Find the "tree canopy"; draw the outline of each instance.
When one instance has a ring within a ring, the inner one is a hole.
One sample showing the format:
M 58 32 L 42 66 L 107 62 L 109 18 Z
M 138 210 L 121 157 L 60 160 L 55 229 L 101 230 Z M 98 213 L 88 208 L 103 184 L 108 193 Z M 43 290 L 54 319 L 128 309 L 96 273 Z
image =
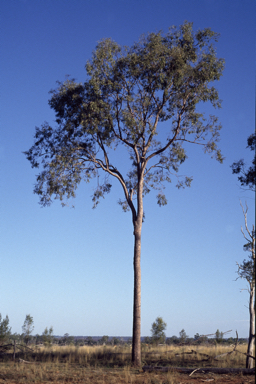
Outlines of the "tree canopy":
M 42 334 L 42 338 L 43 342 L 47 345 L 52 343 L 53 335 L 53 329 L 52 325 L 49 329 L 46 327 Z
M 7 314 L 5 318 L 2 318 L 1 312 L 0 314 L 0 344 L 2 344 L 7 341 L 11 334 L 11 327 L 9 327 L 9 318 Z
M 181 344 L 182 343 L 186 343 L 185 342 L 188 337 L 188 336 L 183 328 L 179 333 L 180 337 Z
M 25 318 L 23 326 L 22 325 L 22 330 L 24 335 L 24 339 L 26 343 L 27 344 L 28 344 L 30 337 L 34 329 L 34 322 L 33 317 L 29 314 L 27 314 Z
M 166 338 L 165 332 L 167 325 L 163 320 L 162 317 L 157 317 L 155 323 L 154 321 L 152 325 L 151 332 L 152 336 L 151 339 L 154 344 L 164 343 Z
M 43 170 L 38 176 L 34 192 L 38 194 L 42 205 L 50 205 L 52 196 L 60 199 L 74 197 L 76 188 L 82 179 L 88 182 L 98 174 L 98 170 L 104 170 L 107 176 L 95 189 L 93 197 L 94 208 L 98 203 L 100 198 L 112 188 L 108 176 L 113 176 L 121 183 L 125 196 L 119 202 L 124 210 L 131 209 L 136 216 L 133 200 L 138 192 L 138 174 L 143 174 L 143 195 L 154 189 L 160 189 L 156 199 L 159 205 L 165 205 L 167 200 L 163 192 L 163 181 L 171 182 L 173 173 L 176 177 L 179 166 L 187 157 L 183 143 L 195 143 L 202 146 L 205 151 L 214 155 L 221 163 L 222 157 L 216 145 L 221 126 L 213 114 L 207 119 L 195 109 L 199 102 L 209 102 L 216 108 L 220 107 L 218 92 L 212 85 L 213 80 L 219 80 L 224 67 L 224 59 L 217 59 L 213 43 L 219 36 L 208 28 L 193 34 L 192 23 L 187 22 L 179 28 L 172 27 L 166 35 L 161 32 L 142 36 L 139 42 L 130 47 L 122 47 L 110 39 L 100 41 L 86 67 L 88 78 L 83 84 L 70 79 L 58 84 L 57 89 L 51 91 L 50 107 L 55 111 L 57 127 L 53 128 L 47 123 L 36 129 L 35 142 L 29 151 L 25 152 L 33 167 L 43 166 Z M 109 150 L 120 145 L 124 145 L 128 151 L 132 166 L 125 177 L 109 159 Z M 192 178 L 178 179 L 177 187 L 190 185 Z M 157 130 L 158 124 L 168 121 L 169 125 L 163 124 L 161 129 Z

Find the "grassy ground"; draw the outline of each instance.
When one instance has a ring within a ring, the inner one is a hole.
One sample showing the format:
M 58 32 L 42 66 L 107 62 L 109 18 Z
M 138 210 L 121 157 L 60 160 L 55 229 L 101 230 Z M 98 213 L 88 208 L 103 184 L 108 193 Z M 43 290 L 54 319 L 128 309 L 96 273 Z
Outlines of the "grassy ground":
M 16 360 L 23 359 L 33 364 L 16 363 L 11 360 L 11 355 L 5 355 L 0 363 L 0 384 L 5 383 L 11 384 L 22 383 L 78 383 L 107 384 L 111 383 L 120 384 L 124 383 L 155 384 L 201 383 L 206 380 L 221 383 L 254 383 L 252 377 L 233 376 L 227 375 L 223 377 L 211 374 L 205 375 L 196 373 L 190 376 L 171 371 L 166 373 L 154 372 L 150 373 L 137 369 L 132 368 L 130 348 L 112 347 L 54 347 L 47 348 L 39 348 L 32 354 L 16 354 Z M 143 365 L 153 365 L 175 367 L 230 367 L 234 368 L 245 367 L 245 356 L 236 352 L 228 356 L 219 357 L 219 361 L 212 360 L 208 361 L 202 361 L 206 358 L 203 354 L 213 357 L 233 349 L 221 346 L 213 347 L 165 347 L 153 348 L 149 346 L 143 346 L 142 357 Z M 242 352 L 246 352 L 246 346 L 240 345 L 237 349 Z M 187 354 L 192 349 L 198 353 Z

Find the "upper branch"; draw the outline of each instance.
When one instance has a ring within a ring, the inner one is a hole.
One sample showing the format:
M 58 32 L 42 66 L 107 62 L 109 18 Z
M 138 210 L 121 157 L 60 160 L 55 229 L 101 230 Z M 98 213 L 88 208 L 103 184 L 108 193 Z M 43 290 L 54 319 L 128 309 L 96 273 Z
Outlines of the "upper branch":
M 245 222 L 245 224 L 246 230 L 252 240 L 253 238 L 253 234 L 249 231 L 247 223 L 247 216 L 248 208 L 247 203 L 245 203 L 246 205 L 246 210 L 244 210 L 244 208 L 240 200 L 240 204 L 242 208 L 244 216 Z M 252 241 L 248 239 L 247 239 L 243 231 L 242 227 L 241 226 L 241 230 L 244 236 L 247 241 Z

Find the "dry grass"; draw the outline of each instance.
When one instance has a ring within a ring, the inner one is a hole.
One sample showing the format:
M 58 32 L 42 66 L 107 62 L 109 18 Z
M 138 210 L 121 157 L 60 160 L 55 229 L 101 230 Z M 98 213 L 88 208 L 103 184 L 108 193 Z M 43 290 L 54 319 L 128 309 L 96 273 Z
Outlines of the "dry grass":
M 196 367 L 200 366 L 203 367 L 229 367 L 236 368 L 245 367 L 246 356 L 236 351 L 230 355 L 220 356 L 216 359 L 213 357 L 224 354 L 232 350 L 232 347 L 218 345 L 216 346 L 186 346 L 182 347 L 172 346 L 164 346 L 156 348 L 149 347 L 143 351 L 143 358 L 146 365 L 154 364 L 163 366 Z M 246 353 L 247 347 L 246 345 L 240 345 L 236 349 L 241 352 Z M 194 353 L 191 353 L 192 349 Z
M 0 384 L 5 383 L 11 384 L 22 383 L 65 383 L 120 384 L 124 383 L 153 384 L 174 384 L 182 382 L 186 383 L 187 378 L 197 384 L 196 375 L 189 377 L 183 375 L 181 380 L 180 375 L 174 372 L 162 373 L 144 373 L 140 370 L 132 368 L 131 363 L 131 355 L 129 347 L 110 347 L 106 346 L 84 347 L 77 347 L 53 346 L 47 348 L 45 347 L 37 348 L 36 352 L 29 354 L 18 353 L 16 359 L 22 358 L 27 361 L 35 362 L 35 364 L 14 363 L 11 359 L 11 354 L 5 357 L 5 361 L 0 362 Z M 234 368 L 239 367 L 245 367 L 245 356 L 236 352 L 228 356 L 220 357 L 218 361 L 213 360 L 205 361 L 201 361 L 206 358 L 203 354 L 213 357 L 229 351 L 233 348 L 221 346 L 214 347 L 198 346 L 189 347 L 161 346 L 157 348 L 144 345 L 142 351 L 142 357 L 143 365 L 147 365 L 191 367 L 230 367 Z M 242 352 L 246 352 L 246 345 L 240 345 L 237 349 Z M 192 349 L 198 353 L 185 354 Z
M 108 384 L 126 384 L 130 383 L 147 384 L 174 384 L 173 375 L 169 373 L 167 374 L 150 374 L 141 372 L 128 366 L 121 368 L 107 368 L 83 367 L 72 364 L 53 364 L 45 363 L 41 365 L 33 365 L 29 366 L 10 362 L 1 366 L 0 383 L 7 382 L 10 384 L 15 383 L 45 383 L 49 382 L 60 383 L 75 383 Z M 2 378 L 6 381 L 1 381 Z

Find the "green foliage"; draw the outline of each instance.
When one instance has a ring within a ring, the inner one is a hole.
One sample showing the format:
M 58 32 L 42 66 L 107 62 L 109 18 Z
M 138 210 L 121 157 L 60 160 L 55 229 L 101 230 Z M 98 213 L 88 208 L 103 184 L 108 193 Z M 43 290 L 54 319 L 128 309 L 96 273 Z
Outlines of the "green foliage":
M 179 342 L 180 342 L 178 337 L 174 335 L 175 336 L 170 337 L 166 339 L 166 344 L 170 345 L 175 344 L 179 344 Z
M 250 148 L 250 150 L 254 151 L 254 157 L 252 161 L 252 165 L 246 170 L 245 169 L 245 163 L 243 159 L 241 159 L 237 162 L 234 162 L 231 166 L 233 174 L 237 174 L 241 176 L 237 177 L 240 182 L 242 187 L 245 186 L 249 187 L 249 189 L 255 192 L 256 182 L 256 157 L 255 153 L 256 141 L 256 133 L 250 135 L 247 140 L 247 148 Z
M 9 318 L 7 314 L 5 318 L 2 318 L 1 312 L 0 314 L 0 344 L 4 344 L 9 338 L 11 335 L 11 328 L 9 326 Z
M 108 344 L 109 338 L 107 335 L 103 335 L 101 339 L 100 338 L 98 342 L 100 345 L 104 345 Z
M 152 325 L 151 332 L 152 336 L 151 339 L 152 343 L 158 345 L 156 344 L 164 343 L 166 338 L 165 332 L 164 332 L 167 326 L 167 324 L 163 321 L 162 317 L 157 317 L 155 322 Z
M 250 285 L 251 283 L 253 287 L 254 285 L 255 287 L 255 258 L 251 257 L 253 256 L 251 254 L 249 257 L 249 260 L 244 259 L 242 263 L 240 264 L 238 264 L 238 270 L 237 272 L 239 276 L 239 278 L 246 279 Z
M 217 343 L 222 343 L 223 341 L 223 332 L 220 332 L 218 328 L 215 334 L 215 339 Z
M 61 340 L 60 339 L 61 344 L 70 345 L 74 345 L 74 336 L 71 336 L 67 333 L 66 332 Z
M 116 338 L 118 337 L 113 337 L 111 341 L 112 345 L 116 345 L 120 344 L 120 339 Z
M 194 339 L 192 339 L 192 341 L 196 341 L 198 343 L 196 344 L 208 343 L 208 337 L 203 335 L 199 335 L 199 333 L 197 333 L 194 335 Z
M 151 344 L 151 338 L 149 336 L 145 336 L 147 337 L 144 337 L 144 343 L 147 344 Z
M 90 346 L 95 345 L 93 344 L 97 344 L 96 343 L 91 336 L 89 336 L 85 339 L 85 343 Z
M 53 336 L 53 328 L 52 325 L 49 329 L 46 327 L 42 334 L 42 339 L 44 344 L 46 345 L 50 345 L 52 344 Z
M 28 344 L 30 337 L 30 336 L 34 329 L 34 325 L 33 317 L 29 314 L 27 314 L 22 327 L 22 329 L 25 343 Z
M 189 337 L 188 336 L 183 328 L 179 333 L 180 337 L 180 342 L 183 343 L 187 341 L 185 340 Z
M 15 340 L 20 343 L 22 340 L 22 336 L 21 334 L 17 334 L 16 332 L 12 334 L 10 334 L 9 339 L 14 341 Z
M 52 198 L 59 199 L 65 205 L 64 197 L 68 199 L 75 196 L 76 189 L 82 180 L 89 182 L 94 176 L 98 178 L 98 184 L 93 195 L 93 207 L 97 206 L 99 199 L 111 190 L 110 176 L 118 179 L 124 192 L 124 198 L 118 202 L 125 211 L 131 209 L 135 221 L 136 211 L 133 201 L 140 192 L 143 196 L 153 189 L 159 190 L 156 201 L 160 206 L 167 204 L 167 199 L 163 192 L 165 181 L 171 182 L 174 176 L 178 180 L 177 187 L 182 188 L 191 184 L 192 177 L 181 178 L 178 174 L 179 167 L 187 158 L 184 144 L 196 143 L 222 163 L 223 158 L 217 147 L 221 126 L 214 115 L 210 115 L 208 119 L 197 110 L 198 103 L 210 103 L 215 108 L 220 108 L 221 102 L 217 92 L 212 83 L 220 79 L 224 66 L 224 59 L 217 59 L 214 44 L 218 38 L 217 34 L 208 28 L 193 33 L 192 23 L 186 22 L 178 28 L 172 26 L 167 33 L 151 33 L 140 38 L 139 42 L 130 47 L 122 47 L 110 39 L 104 39 L 98 43 L 91 59 L 86 64 L 87 78 L 84 83 L 78 83 L 73 79 L 68 79 L 51 92 L 50 107 L 55 111 L 57 127 L 53 128 L 47 123 L 36 129 L 34 145 L 24 153 L 34 168 L 42 165 L 43 169 L 38 175 L 34 192 L 40 196 L 40 202 L 43 206 L 51 204 Z M 130 171 L 124 176 L 110 158 L 111 151 L 121 145 L 131 161 Z M 100 170 L 106 175 L 102 180 L 98 177 Z

